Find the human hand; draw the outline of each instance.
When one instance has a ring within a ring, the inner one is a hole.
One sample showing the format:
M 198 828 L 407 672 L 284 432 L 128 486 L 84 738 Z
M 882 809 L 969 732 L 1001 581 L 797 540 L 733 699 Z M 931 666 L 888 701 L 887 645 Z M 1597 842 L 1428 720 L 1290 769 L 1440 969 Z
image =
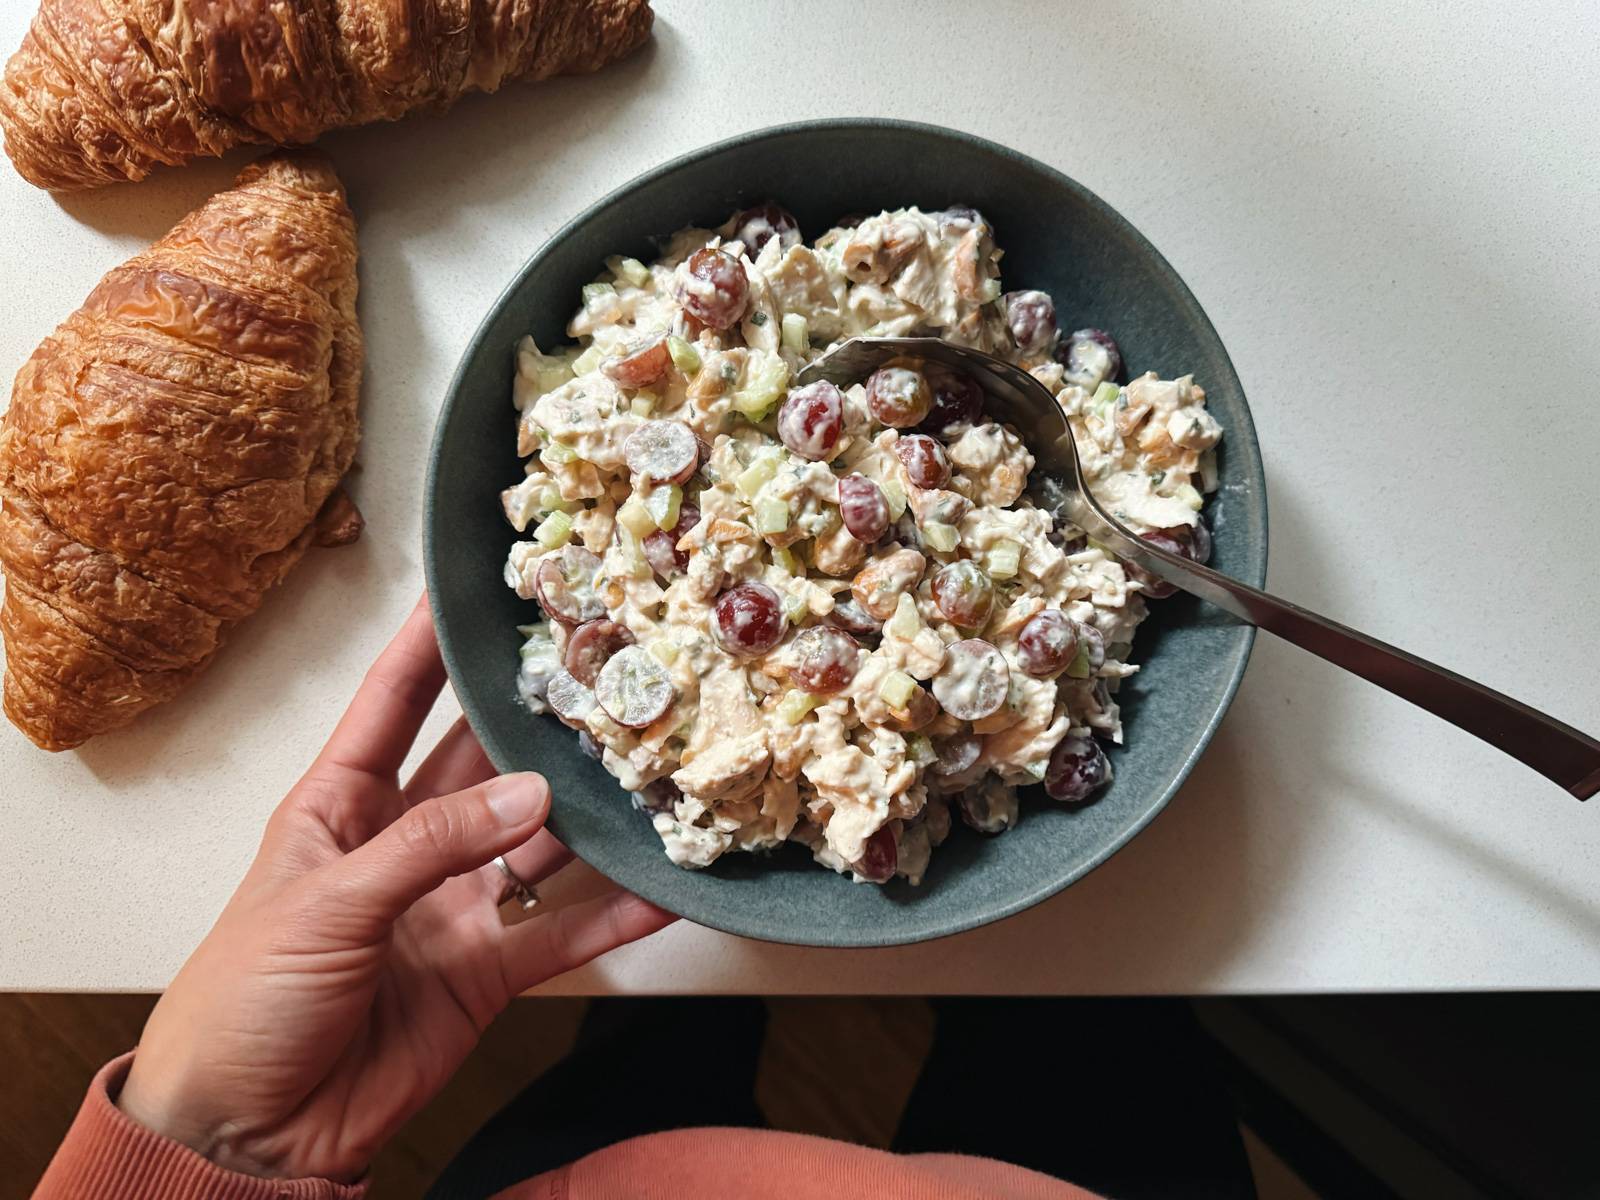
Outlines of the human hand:
M 498 777 L 464 722 L 451 728 L 403 788 L 397 773 L 446 677 L 425 599 L 370 671 L 323 752 L 270 818 L 255 861 L 219 918 L 152 1012 L 118 1103 L 131 1118 L 231 1169 L 260 1176 L 355 1179 L 390 1135 L 446 1082 L 496 1016 L 517 993 L 671 923 L 670 915 L 621 890 L 507 927 L 497 912 L 506 881 L 491 861 L 501 853 L 520 878 L 536 884 L 572 857 L 542 826 L 551 805 L 547 782 L 533 773 Z

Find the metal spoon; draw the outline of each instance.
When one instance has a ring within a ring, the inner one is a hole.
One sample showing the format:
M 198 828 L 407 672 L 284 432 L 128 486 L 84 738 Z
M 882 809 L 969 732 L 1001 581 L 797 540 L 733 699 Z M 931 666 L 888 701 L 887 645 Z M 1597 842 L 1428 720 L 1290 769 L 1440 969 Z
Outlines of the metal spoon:
M 1421 707 L 1485 741 L 1551 779 L 1582 801 L 1600 791 L 1600 741 L 1505 695 L 1312 612 L 1143 541 L 1106 512 L 1091 493 L 1083 477 L 1074 439 L 1051 391 L 1025 371 L 994 356 L 929 337 L 857 337 L 841 343 L 799 373 L 801 384 L 822 378 L 841 385 L 856 382 L 892 358 L 911 357 L 942 362 L 966 370 L 986 391 L 991 413 L 1020 431 L 1039 463 L 1049 469 L 1060 489 L 1064 516 L 1123 559 L 1253 625 L 1270 632 Z

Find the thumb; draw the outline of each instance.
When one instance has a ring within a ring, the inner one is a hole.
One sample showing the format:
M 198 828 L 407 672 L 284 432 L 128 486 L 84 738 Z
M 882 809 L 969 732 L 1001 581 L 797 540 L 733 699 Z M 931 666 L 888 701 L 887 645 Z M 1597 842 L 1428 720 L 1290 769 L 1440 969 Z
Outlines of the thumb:
M 365 844 L 346 856 L 338 865 L 337 876 L 352 908 L 390 923 L 448 879 L 476 869 L 531 838 L 543 824 L 551 806 L 547 780 L 534 773 L 503 775 L 456 793 L 430 799 L 415 806 Z

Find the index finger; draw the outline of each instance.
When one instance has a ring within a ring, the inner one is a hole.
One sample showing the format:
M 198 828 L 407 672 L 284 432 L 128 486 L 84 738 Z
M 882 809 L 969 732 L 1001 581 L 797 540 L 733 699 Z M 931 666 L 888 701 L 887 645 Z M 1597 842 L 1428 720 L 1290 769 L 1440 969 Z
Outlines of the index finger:
M 445 682 L 446 674 L 434 632 L 425 592 L 401 629 L 371 667 L 320 756 L 321 762 L 386 778 L 397 774 Z

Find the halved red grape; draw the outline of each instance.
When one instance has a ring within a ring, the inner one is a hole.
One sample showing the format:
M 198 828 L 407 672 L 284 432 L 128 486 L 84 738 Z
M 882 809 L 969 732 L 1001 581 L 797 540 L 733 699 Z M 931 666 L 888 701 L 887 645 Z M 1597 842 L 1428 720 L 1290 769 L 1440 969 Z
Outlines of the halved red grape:
M 883 723 L 885 728 L 904 733 L 919 730 L 930 724 L 939 715 L 939 705 L 932 695 L 923 687 L 917 685 L 912 692 L 904 709 L 890 709 L 890 718 Z
M 871 882 L 886 883 L 894 878 L 898 863 L 897 843 L 891 830 L 886 826 L 882 826 L 865 840 L 861 859 L 851 865 L 856 874 Z
M 871 415 L 882 424 L 896 428 L 909 428 L 918 425 L 929 415 L 933 402 L 932 393 L 927 380 L 919 370 L 900 365 L 887 365 L 873 372 L 866 383 L 866 398 Z
M 1037 613 L 1024 624 L 1018 634 L 1018 664 L 1025 674 L 1038 678 L 1047 678 L 1057 675 L 1073 662 L 1078 650 L 1080 625 L 1058 609 L 1050 608 Z
M 547 695 L 547 701 L 552 710 L 564 724 L 576 729 L 584 728 L 586 719 L 596 706 L 595 692 L 588 686 L 579 681 L 563 669 L 552 678 Z
M 699 463 L 699 444 L 693 431 L 686 423 L 670 420 L 647 420 L 638 426 L 627 438 L 623 448 L 625 461 L 636 479 L 660 483 L 679 484 L 686 482 L 694 473 Z
M 872 616 L 851 596 L 836 600 L 834 607 L 824 619 L 830 625 L 858 637 L 874 636 L 881 632 L 883 620 Z
M 1111 781 L 1113 773 L 1110 763 L 1099 743 L 1092 737 L 1068 735 L 1054 749 L 1048 763 L 1044 783 L 1046 794 L 1061 802 L 1080 803 L 1086 800 L 1097 790 Z
M 780 409 L 777 422 L 778 435 L 786 447 L 801 457 L 811 461 L 823 461 L 830 457 L 838 443 L 843 427 L 843 397 L 835 385 L 826 381 L 819 381 L 790 392 Z
M 819 695 L 832 695 L 846 688 L 857 674 L 860 659 L 859 646 L 850 635 L 837 628 L 814 626 L 803 630 L 796 637 L 793 644 L 795 664 L 789 673 L 796 685 L 808 692 Z
M 943 615 L 956 625 L 968 628 L 978 628 L 987 622 L 993 608 L 995 590 L 991 579 L 983 569 L 969 559 L 944 564 L 932 577 L 931 590 L 935 603 Z
M 669 776 L 663 776 L 654 780 L 638 791 L 631 794 L 635 809 L 648 813 L 655 813 L 659 812 L 672 813 L 678 800 L 682 798 L 682 792 Z
M 869 564 L 860 571 L 852 582 L 852 594 L 856 602 L 870 615 L 881 620 L 887 620 L 896 610 L 900 595 L 910 591 L 921 577 L 926 565 L 926 558 L 919 551 L 903 548 Z
M 705 247 L 691 255 L 686 264 L 686 275 L 679 285 L 678 298 L 685 311 L 711 329 L 725 330 L 736 324 L 747 307 L 749 296 L 749 281 L 742 265 L 736 258 L 722 250 Z
M 851 536 L 862 542 L 871 543 L 877 541 L 887 531 L 890 521 L 890 509 L 887 501 L 878 485 L 859 472 L 840 478 L 838 482 L 839 509 L 844 526 Z
M 938 215 L 941 226 L 957 224 L 969 226 L 975 226 L 985 224 L 985 220 L 979 211 L 972 207 L 964 205 L 956 205 L 942 211 Z
M 1048 355 L 1054 346 L 1058 333 L 1056 313 L 1052 298 L 1047 294 L 1036 289 L 1005 294 L 1001 299 L 1008 327 L 1020 353 L 1025 357 L 1032 358 Z
M 932 682 L 933 692 L 943 709 L 959 720 L 976 721 L 992 715 L 1004 705 L 1009 691 L 1010 675 L 1005 659 L 998 649 L 986 641 L 974 638 L 955 642 L 946 648 L 945 660 Z
M 1105 639 L 1101 631 L 1091 624 L 1080 622 L 1077 627 L 1078 641 L 1078 654 L 1083 658 L 1088 678 L 1095 676 L 1104 665 L 1105 657 Z
M 541 561 L 535 577 L 535 591 L 542 608 L 552 618 L 574 625 L 605 616 L 605 607 L 595 590 L 595 579 L 601 567 L 600 558 L 582 546 L 568 544 Z
M 578 626 L 568 640 L 564 658 L 565 669 L 580 682 L 592 687 L 601 668 L 617 651 L 636 642 L 634 634 L 625 625 L 606 619 L 597 619 Z
M 987 779 L 962 790 L 956 797 L 956 807 L 964 823 L 976 831 L 988 835 L 995 835 L 1006 831 L 1015 825 L 1019 812 L 1015 791 L 994 779 Z
M 618 724 L 630 728 L 642 728 L 659 719 L 673 703 L 675 693 L 668 671 L 654 656 L 641 647 L 634 645 L 619 649 L 601 668 L 595 682 L 594 692 L 596 700 L 609 717 Z
M 663 331 L 630 343 L 618 354 L 604 360 L 601 365 L 602 372 L 621 387 L 635 389 L 646 387 L 660 378 L 667 370 L 671 361 L 666 339 L 668 335 Z
M 602 760 L 604 748 L 587 729 L 579 731 L 577 740 L 581 751 L 587 756 L 597 761 Z
M 982 748 L 982 739 L 975 734 L 965 733 L 942 739 L 933 744 L 937 758 L 930 770 L 937 776 L 957 776 L 968 770 L 976 763 Z
M 717 641 L 728 653 L 740 656 L 756 656 L 768 652 L 781 641 L 787 626 L 780 599 L 776 591 L 765 584 L 753 582 L 739 585 L 723 593 L 713 605 L 711 626 Z
M 1145 595 L 1153 599 L 1169 598 L 1179 590 L 1175 585 L 1160 578 L 1153 573 L 1131 562 L 1127 562 L 1123 564 L 1129 578 L 1141 584 Z M 1142 540 L 1167 552 L 1186 558 L 1193 558 L 1192 543 L 1181 540 L 1170 531 L 1158 530 L 1140 536 Z
M 685 502 L 680 506 L 678 523 L 671 531 L 656 530 L 645 537 L 643 545 L 643 551 L 646 559 L 654 571 L 664 579 L 670 580 L 676 573 L 687 570 L 690 558 L 689 552 L 678 547 L 679 541 L 700 522 L 700 510 L 693 504 Z
M 1068 378 L 1106 380 L 1115 381 L 1121 376 L 1123 361 L 1119 348 L 1114 338 L 1107 331 L 1093 328 L 1082 328 L 1059 340 L 1054 356 L 1066 369 Z
M 926 370 L 926 375 L 932 394 L 932 406 L 920 428 L 929 434 L 941 436 L 953 426 L 976 423 L 982 413 L 984 398 L 983 390 L 970 375 L 941 364 L 930 364 Z
M 942 489 L 951 477 L 951 468 L 943 447 L 933 438 L 924 434 L 912 434 L 901 437 L 896 444 L 895 450 L 906 471 L 908 479 L 914 486 L 925 489 Z
M 736 216 L 733 238 L 744 244 L 750 257 L 755 258 L 765 244 L 775 236 L 779 238 L 780 249 L 786 249 L 800 242 L 801 236 L 797 221 L 788 211 L 775 204 L 768 203 L 744 210 Z
M 1210 531 L 1203 519 L 1198 519 L 1194 526 L 1177 526 L 1158 531 L 1165 536 L 1174 540 L 1183 546 L 1183 555 L 1200 564 L 1208 563 L 1212 549 L 1212 539 Z

